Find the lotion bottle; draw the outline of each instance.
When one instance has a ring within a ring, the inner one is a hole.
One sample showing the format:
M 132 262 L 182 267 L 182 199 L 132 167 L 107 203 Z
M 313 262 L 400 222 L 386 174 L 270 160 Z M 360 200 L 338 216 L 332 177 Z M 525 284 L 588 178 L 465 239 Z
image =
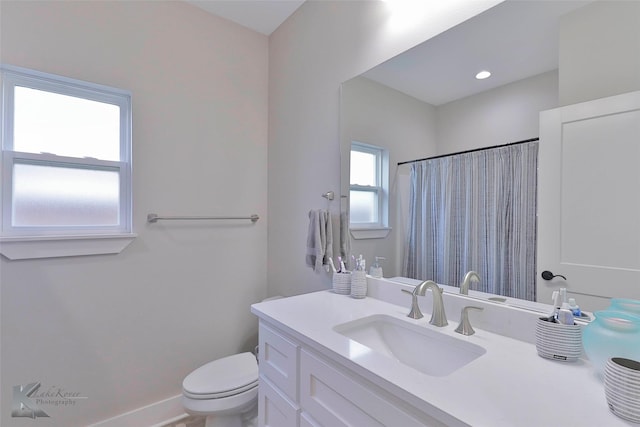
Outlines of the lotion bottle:
M 564 302 L 559 310 L 557 319 L 560 324 L 567 325 L 574 325 L 574 317 L 569 303 Z
M 384 257 L 380 257 L 376 256 L 375 261 L 370 268 L 369 272 L 370 276 L 377 278 L 382 278 L 383 276 L 383 272 L 382 268 L 380 264 L 380 261 L 385 259 Z

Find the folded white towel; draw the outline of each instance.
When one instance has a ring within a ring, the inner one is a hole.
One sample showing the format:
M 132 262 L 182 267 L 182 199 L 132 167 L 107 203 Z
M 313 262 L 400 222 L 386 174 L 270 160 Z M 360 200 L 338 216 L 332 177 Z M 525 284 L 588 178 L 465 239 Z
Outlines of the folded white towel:
M 333 236 L 331 220 L 329 212 L 325 210 L 313 210 L 309 212 L 309 224 L 307 241 L 306 264 L 316 270 L 320 269 L 324 265 L 329 265 L 328 259 L 333 256 Z

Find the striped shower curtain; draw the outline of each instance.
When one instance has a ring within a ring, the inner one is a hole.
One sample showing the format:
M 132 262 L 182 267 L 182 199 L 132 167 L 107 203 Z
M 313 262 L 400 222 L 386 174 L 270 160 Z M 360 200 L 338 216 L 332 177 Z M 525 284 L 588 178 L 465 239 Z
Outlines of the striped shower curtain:
M 475 290 L 535 301 L 536 245 L 536 199 L 538 142 L 536 141 L 430 159 L 414 163 L 411 172 L 410 216 L 404 253 L 403 276 L 422 280 L 431 279 L 440 284 L 459 286 L 467 271 L 475 270 L 482 280 L 473 286 Z

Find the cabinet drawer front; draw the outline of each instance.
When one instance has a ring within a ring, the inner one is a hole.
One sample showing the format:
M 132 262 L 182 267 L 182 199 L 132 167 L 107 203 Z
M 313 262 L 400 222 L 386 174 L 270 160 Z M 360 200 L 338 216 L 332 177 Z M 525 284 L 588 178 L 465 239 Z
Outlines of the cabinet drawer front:
M 378 427 L 384 426 L 393 427 L 409 427 L 444 426 L 439 421 L 426 416 L 418 419 L 392 403 L 392 397 L 380 389 L 344 374 L 302 349 L 300 353 L 300 402 L 302 410 L 307 412 L 321 425 L 327 427 L 357 426 Z
M 298 346 L 262 323 L 261 322 L 259 330 L 259 367 L 260 373 L 286 394 L 293 401 L 297 401 L 297 354 Z
M 259 411 L 258 418 L 260 427 L 297 427 L 297 420 L 298 408 L 289 402 L 273 385 L 261 375 L 259 389 Z

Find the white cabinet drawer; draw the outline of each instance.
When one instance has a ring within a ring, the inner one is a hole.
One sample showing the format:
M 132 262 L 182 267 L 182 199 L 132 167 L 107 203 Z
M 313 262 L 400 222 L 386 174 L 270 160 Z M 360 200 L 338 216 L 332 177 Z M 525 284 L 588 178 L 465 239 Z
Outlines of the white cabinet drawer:
M 259 423 L 259 427 L 297 427 L 298 407 L 292 403 L 275 388 L 274 388 L 270 382 L 261 375 L 259 387 L 259 412 L 258 417 Z
M 293 342 L 278 333 L 261 322 L 259 329 L 259 365 L 260 373 L 288 396 L 293 402 L 297 401 L 297 362 L 298 346 Z
M 310 414 L 313 420 L 324 427 L 342 427 L 353 426 L 380 427 L 384 426 L 393 427 L 408 427 L 443 426 L 445 425 L 425 414 L 413 414 L 406 412 L 407 408 L 402 409 L 391 402 L 398 399 L 381 389 L 340 371 L 302 349 L 300 355 L 300 402 L 301 410 Z

